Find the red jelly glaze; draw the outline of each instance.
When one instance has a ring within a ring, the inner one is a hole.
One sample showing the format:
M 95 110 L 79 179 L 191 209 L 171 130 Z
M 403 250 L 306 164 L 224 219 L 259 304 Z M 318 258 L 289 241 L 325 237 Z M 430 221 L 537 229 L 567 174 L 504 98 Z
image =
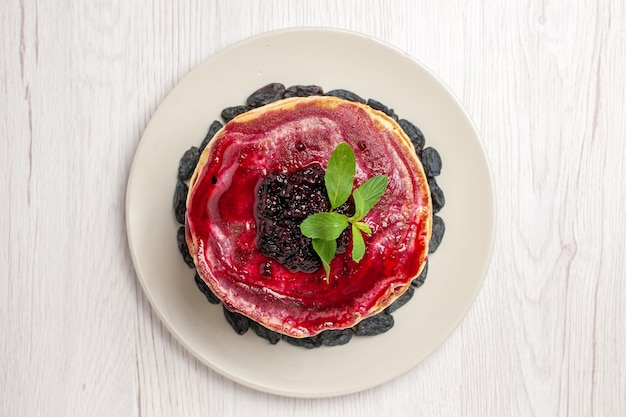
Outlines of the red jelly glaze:
M 431 215 L 428 192 L 423 192 L 425 179 L 417 158 L 407 152 L 387 130 L 380 131 L 364 109 L 350 103 L 331 109 L 315 105 L 316 100 L 308 100 L 287 111 L 279 109 L 271 110 L 256 119 L 240 122 L 236 119 L 227 125 L 207 148 L 209 162 L 202 168 L 189 195 L 187 217 L 187 235 L 200 275 L 228 308 L 242 313 L 271 329 L 296 337 L 312 336 L 326 329 L 346 328 L 379 311 L 401 294 L 420 271 L 426 257 Z M 364 259 L 358 264 L 351 259 L 351 247 L 331 262 L 330 283 L 326 282 L 323 267 L 314 273 L 291 272 L 277 262 L 262 255 L 256 248 L 256 224 L 254 210 L 257 186 L 269 172 L 290 172 L 316 162 L 325 167 L 332 151 L 343 140 L 355 150 L 357 162 L 355 188 L 374 175 L 385 174 L 389 176 L 389 185 L 383 197 L 364 219 L 372 228 L 372 236 L 365 236 L 366 252 Z

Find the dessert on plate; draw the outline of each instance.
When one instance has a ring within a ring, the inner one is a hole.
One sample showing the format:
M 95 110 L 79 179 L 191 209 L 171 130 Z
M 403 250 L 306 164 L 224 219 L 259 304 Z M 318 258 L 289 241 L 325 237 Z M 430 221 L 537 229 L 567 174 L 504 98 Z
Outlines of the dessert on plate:
M 254 324 L 291 338 L 308 338 L 329 330 L 349 329 L 382 312 L 407 291 L 426 265 L 433 224 L 433 204 L 429 182 L 435 182 L 425 171 L 410 138 L 393 117 L 368 105 L 336 97 L 316 95 L 281 99 L 238 114 L 213 134 L 201 153 L 189 182 L 184 219 L 187 246 L 200 279 L 228 310 L 245 316 Z M 334 248 L 333 256 L 325 260 L 314 241 L 303 232 L 302 223 L 317 213 L 333 213 L 333 217 L 349 220 L 336 239 L 323 240 Z M 349 197 L 333 206 L 334 190 L 328 187 L 329 162 L 336 151 L 347 147 L 352 151 L 355 165 Z M 386 188 L 365 215 L 359 215 L 363 197 L 356 191 L 372 178 L 385 176 Z M 362 249 L 356 258 L 357 247 Z

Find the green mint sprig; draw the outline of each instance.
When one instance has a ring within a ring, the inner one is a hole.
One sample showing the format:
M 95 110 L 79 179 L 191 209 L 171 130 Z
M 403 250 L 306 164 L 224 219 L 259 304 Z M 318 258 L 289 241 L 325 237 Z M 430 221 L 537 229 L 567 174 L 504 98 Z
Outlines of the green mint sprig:
M 330 270 L 330 263 L 336 254 L 337 246 L 336 241 L 346 227 L 351 226 L 353 248 L 351 256 L 354 261 L 359 262 L 365 254 L 365 245 L 362 233 L 372 234 L 370 226 L 362 220 L 379 200 L 386 190 L 389 178 L 385 175 L 378 175 L 369 179 L 353 192 L 354 178 L 356 170 L 356 159 L 353 151 L 347 143 L 341 142 L 335 149 L 330 157 L 324 179 L 327 192 L 331 205 L 331 211 L 312 214 L 301 223 L 300 228 L 303 235 L 312 239 L 313 248 L 320 258 L 326 273 L 326 281 L 329 282 Z M 352 217 L 333 211 L 347 201 L 351 194 L 354 198 L 355 212 Z

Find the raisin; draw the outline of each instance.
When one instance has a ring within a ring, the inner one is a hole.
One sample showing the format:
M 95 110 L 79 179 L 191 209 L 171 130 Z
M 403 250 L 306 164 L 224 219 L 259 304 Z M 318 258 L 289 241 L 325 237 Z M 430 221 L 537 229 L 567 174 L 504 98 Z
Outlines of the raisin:
M 397 310 L 408 302 L 413 297 L 415 290 L 413 286 L 409 286 L 405 292 L 399 297 L 390 305 L 385 309 L 385 312 L 390 314 Z
M 284 98 L 299 97 L 304 97 L 322 95 L 324 94 L 322 87 L 315 85 L 295 85 L 286 89 L 283 95 Z
M 445 205 L 445 196 L 442 190 L 437 183 L 436 179 L 433 177 L 428 177 L 427 179 L 432 201 L 433 211 L 434 213 L 438 213 Z
M 442 167 L 442 161 L 440 156 L 437 150 L 431 147 L 426 147 L 421 153 L 421 161 L 426 175 L 432 177 L 440 175 Z
M 182 180 L 178 180 L 176 184 L 175 189 L 173 200 L 173 206 L 176 219 L 180 224 L 185 224 L 186 202 L 188 191 L 188 187 Z
M 414 147 L 417 154 L 419 156 L 425 144 L 425 138 L 423 134 L 420 129 L 411 122 L 405 119 L 400 119 L 398 123 L 409 138 Z
M 394 320 L 392 315 L 385 312 L 383 312 L 370 317 L 363 320 L 354 327 L 354 331 L 357 336 L 372 336 L 383 333 L 391 329 L 394 324 Z
M 204 295 L 209 303 L 216 305 L 216 304 L 220 304 L 220 300 L 212 291 L 206 283 L 202 279 L 196 271 L 194 278 L 196 284 L 198 288 Z
M 424 266 L 424 267 L 419 275 L 415 278 L 413 280 L 411 284 L 413 287 L 417 288 L 421 287 L 424 283 L 426 279 L 428 272 L 428 261 L 427 261 Z
M 302 338 L 296 338 L 284 335 L 281 337 L 288 343 L 295 346 L 303 347 L 309 349 L 320 347 L 322 344 L 322 338 L 318 335 L 310 337 Z
M 332 96 L 346 100 L 360 103 L 365 104 L 366 100 L 354 93 L 348 90 L 342 89 L 334 89 L 324 94 L 327 96 Z
M 396 121 L 398 121 L 398 117 L 393 109 L 392 109 L 380 102 L 376 100 L 369 98 L 371 99 L 368 99 L 366 104 L 372 108 L 376 110 L 380 111 L 384 113 L 388 116 L 392 118 Z
M 190 179 L 195 169 L 199 159 L 200 153 L 199 148 L 192 146 L 184 153 L 180 160 L 178 168 L 178 180 L 186 180 Z
M 428 253 L 434 253 L 438 248 L 443 238 L 445 231 L 445 224 L 442 218 L 436 215 L 433 215 L 433 219 L 431 239 L 430 240 Z
M 254 321 L 250 320 L 250 328 L 254 331 L 256 335 L 265 339 L 271 344 L 274 345 L 278 343 L 281 339 L 281 335 L 278 333 L 266 328 L 258 323 Z
M 337 346 L 347 344 L 351 339 L 354 333 L 351 329 L 339 329 L 337 330 L 327 330 L 320 333 L 320 338 L 323 345 L 328 346 Z
M 214 120 L 210 126 L 206 135 L 201 144 L 199 148 L 199 152 L 202 153 L 205 148 L 218 131 L 223 127 L 222 123 L 216 120 Z
M 196 268 L 192 257 L 190 254 L 185 237 L 185 226 L 180 226 L 177 232 L 177 240 L 178 248 L 182 256 L 185 263 L 191 268 Z
M 250 325 L 250 319 L 242 314 L 228 310 L 224 305 L 223 307 L 223 313 L 226 320 L 237 334 L 242 335 L 246 333 L 249 329 Z
M 251 109 L 246 106 L 238 105 L 236 106 L 228 107 L 223 109 L 221 113 L 221 116 L 223 120 L 227 123 L 239 115 L 245 113 Z
M 285 91 L 285 86 L 281 83 L 271 83 L 257 90 L 248 97 L 246 101 L 246 105 L 250 108 L 255 108 L 263 106 L 278 100 L 282 99 Z

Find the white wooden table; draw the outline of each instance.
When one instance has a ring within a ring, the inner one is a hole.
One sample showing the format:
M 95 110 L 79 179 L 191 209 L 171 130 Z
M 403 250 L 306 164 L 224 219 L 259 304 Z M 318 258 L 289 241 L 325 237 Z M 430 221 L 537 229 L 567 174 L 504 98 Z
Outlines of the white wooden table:
M 0 416 L 245 416 L 396 416 L 400 415 L 475 416 L 626 416 L 626 282 L 624 278 L 626 247 L 626 168 L 626 6 L 621 0 L 569 1 L 356 1 L 75 1 L 7 0 L 0 5 L 0 232 Z M 131 162 L 144 128 L 161 100 L 192 68 L 221 49 L 241 39 L 269 30 L 299 26 L 325 26 L 348 29 L 374 36 L 411 54 L 435 72 L 455 92 L 480 130 L 492 166 L 497 194 L 497 236 L 491 266 L 483 287 L 467 317 L 444 344 L 416 368 L 390 382 L 367 391 L 340 397 L 312 400 L 279 397 L 245 388 L 208 369 L 172 337 L 152 310 L 138 282 L 129 255 L 124 219 L 125 190 Z

